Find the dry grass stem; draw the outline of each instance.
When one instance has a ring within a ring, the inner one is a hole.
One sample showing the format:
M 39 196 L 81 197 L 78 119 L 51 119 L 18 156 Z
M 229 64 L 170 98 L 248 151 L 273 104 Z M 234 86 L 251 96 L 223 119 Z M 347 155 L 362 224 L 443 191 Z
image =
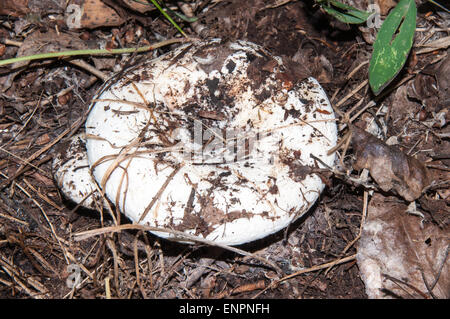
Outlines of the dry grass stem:
M 364 191 L 363 200 L 363 209 L 361 219 L 360 227 L 359 232 L 356 238 L 354 239 L 349 243 L 347 245 L 344 249 L 342 253 L 343 254 L 345 254 L 349 248 L 353 246 L 359 239 L 361 236 L 363 227 L 365 223 L 365 220 L 367 215 L 368 203 L 368 199 L 369 195 L 367 191 Z
M 123 224 L 125 225 L 105 227 L 97 229 L 85 231 L 74 234 L 75 240 L 80 241 L 95 236 L 103 234 L 119 232 L 125 230 L 130 229 L 159 232 L 167 233 L 173 235 L 172 241 L 186 241 L 198 244 L 218 247 L 230 251 L 243 256 L 247 256 L 256 259 L 269 266 L 281 274 L 283 271 L 278 266 L 264 258 L 238 248 L 222 244 L 212 241 L 204 239 L 182 232 L 174 230 L 143 225 L 137 224 Z
M 344 263 L 355 260 L 356 258 L 356 254 L 354 254 L 349 256 L 337 259 L 331 262 L 326 263 L 319 265 L 314 266 L 309 268 L 300 270 L 292 274 L 286 276 L 274 281 L 263 290 L 253 297 L 253 299 L 257 297 L 269 289 L 274 288 L 279 284 L 294 277 L 298 276 L 305 273 L 314 272 L 322 269 L 326 269 Z

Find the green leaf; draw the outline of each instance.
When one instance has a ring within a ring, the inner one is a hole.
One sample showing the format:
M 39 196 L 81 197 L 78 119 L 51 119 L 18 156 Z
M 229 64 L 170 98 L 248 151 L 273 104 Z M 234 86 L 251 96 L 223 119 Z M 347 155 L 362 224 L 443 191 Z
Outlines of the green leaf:
M 374 94 L 378 95 L 395 77 L 399 73 L 406 61 L 413 42 L 416 25 L 416 18 L 417 10 L 414 0 L 401 0 L 391 12 L 383 23 L 377 35 L 376 41 L 373 46 L 373 51 L 369 68 L 369 83 Z
M 360 24 L 365 22 L 369 17 L 373 13 L 369 12 L 363 11 L 348 5 L 339 2 L 334 0 L 326 1 L 319 3 L 325 12 L 326 12 L 342 22 L 352 24 Z

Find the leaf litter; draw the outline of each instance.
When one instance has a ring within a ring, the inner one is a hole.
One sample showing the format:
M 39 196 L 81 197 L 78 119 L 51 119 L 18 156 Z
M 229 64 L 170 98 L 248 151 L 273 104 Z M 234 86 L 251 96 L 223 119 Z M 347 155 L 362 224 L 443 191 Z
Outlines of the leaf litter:
M 49 162 L 57 146 L 50 142 L 75 134 L 91 97 L 100 84 L 89 71 L 60 61 L 32 63 L 18 74 L 7 68 L 1 68 L 0 81 L 3 91 L 0 97 L 0 169 L 2 185 L 0 192 L 0 296 L 20 298 L 143 298 L 246 298 L 364 298 L 369 297 L 448 298 L 448 217 L 449 145 L 448 78 L 445 71 L 448 65 L 448 50 L 436 41 L 447 36 L 442 12 L 426 7 L 432 14 L 418 14 L 416 41 L 425 45 L 413 48 L 399 79 L 408 79 L 397 88 L 393 82 L 391 92 L 374 102 L 365 85 L 371 49 L 371 42 L 356 42 L 357 30 L 340 25 L 311 4 L 295 1 L 271 2 L 253 0 L 247 1 L 200 1 L 192 8 L 198 22 L 210 37 L 242 38 L 259 43 L 285 59 L 292 69 L 293 78 L 312 75 L 320 79 L 339 115 L 355 110 L 366 119 L 386 123 L 386 137 L 394 137 L 396 146 L 389 145 L 355 126 L 349 155 L 342 158 L 348 176 L 365 168 L 379 188 L 371 191 L 371 200 L 365 204 L 362 194 L 365 184 L 346 183 L 329 172 L 318 172 L 328 185 L 322 199 L 309 214 L 283 232 L 252 245 L 240 247 L 280 266 L 288 279 L 281 285 L 272 285 L 282 278 L 250 256 L 244 257 L 214 247 L 184 246 L 160 240 L 139 231 L 126 231 L 94 237 L 79 242 L 73 240 L 72 233 L 115 225 L 109 211 L 94 212 L 77 209 L 66 202 L 48 181 L 52 179 Z M 146 45 L 173 37 L 177 31 L 154 10 L 138 7 L 138 1 L 102 1 L 119 15 L 114 26 L 108 26 L 91 10 L 85 20 L 87 29 L 69 29 L 66 1 L 29 1 L 7 1 L 0 29 L 0 59 L 26 54 L 71 48 L 116 47 Z M 83 57 L 84 62 L 111 75 L 130 63 L 129 57 L 116 57 L 100 65 L 95 59 Z M 66 285 L 68 264 L 77 264 L 81 269 L 81 283 L 75 290 Z M 380 286 L 370 287 L 363 259 L 378 267 Z M 196 37 L 194 25 L 182 21 L 183 31 Z M 390 2 L 377 0 L 385 13 L 393 6 Z M 365 11 L 362 2 L 342 1 Z M 414 59 L 415 54 L 424 47 L 436 50 L 422 53 Z M 164 48 L 146 55 L 152 57 L 170 49 Z M 388 108 L 386 113 L 378 114 L 376 107 Z M 46 136 L 46 142 L 36 143 L 41 136 Z

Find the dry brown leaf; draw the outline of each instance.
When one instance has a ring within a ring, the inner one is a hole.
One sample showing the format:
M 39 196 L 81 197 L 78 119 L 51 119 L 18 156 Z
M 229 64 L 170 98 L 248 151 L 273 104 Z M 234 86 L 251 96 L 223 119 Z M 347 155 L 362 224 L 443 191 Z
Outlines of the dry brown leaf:
M 20 47 L 16 55 L 17 57 L 31 55 L 41 53 L 53 52 L 57 52 L 67 50 L 86 49 L 87 47 L 85 43 L 79 38 L 69 34 L 63 33 L 57 33 L 52 29 L 47 30 L 49 31 L 43 33 L 39 31 L 37 31 L 29 35 L 24 41 Z M 25 61 L 19 62 L 13 64 L 14 69 L 28 64 L 31 61 Z
M 57 33 L 52 29 L 47 30 L 49 31 L 43 33 L 39 31 L 31 33 L 23 42 L 17 52 L 16 56 L 19 57 L 50 52 L 57 52 L 67 50 L 86 49 L 87 47 L 85 43 L 80 39 L 69 34 L 63 33 Z M 12 69 L 17 71 L 9 75 L 7 80 L 3 85 L 3 90 L 7 89 L 11 86 L 14 79 L 21 71 L 23 67 L 27 66 L 30 62 L 30 60 L 16 62 L 12 65 Z
M 421 196 L 423 189 L 429 185 L 429 175 L 426 167 L 418 160 L 405 154 L 395 146 L 388 145 L 374 136 L 353 125 L 351 128 L 352 132 L 352 145 L 355 151 L 356 160 L 353 166 L 356 170 L 368 169 L 372 177 L 383 191 L 395 191 L 407 201 L 413 201 Z
M 450 106 L 450 76 L 449 78 L 450 70 L 450 48 L 447 52 L 447 58 L 438 64 L 437 68 L 436 77 L 439 88 L 439 97 L 441 102 L 443 106 Z
M 134 0 L 121 0 L 122 3 L 129 8 L 136 11 L 140 13 L 145 13 L 150 11 L 155 10 L 155 7 L 153 5 L 145 4 L 138 2 Z
M 16 17 L 20 17 L 25 15 L 31 11 L 28 7 L 28 0 L 1 0 L 0 9 L 0 15 L 4 15 Z
M 65 19 L 67 26 L 71 29 L 79 29 L 83 28 L 92 29 L 99 27 L 114 26 L 120 26 L 125 20 L 119 16 L 115 10 L 104 3 L 100 0 L 71 0 L 69 5 L 67 7 L 65 15 Z
M 419 201 L 421 208 L 429 213 L 432 219 L 439 227 L 443 228 L 450 225 L 450 200 L 446 199 L 425 198 L 425 196 L 421 198 L 420 197 Z
M 421 217 L 406 213 L 408 207 L 401 203 L 396 202 L 394 198 L 387 198 L 379 194 L 375 194 L 369 203 L 367 217 L 363 226 L 357 249 L 357 261 L 361 276 L 366 286 L 366 292 L 369 298 L 428 298 L 432 297 L 446 299 L 450 298 L 450 272 L 448 258 L 448 249 L 450 244 L 449 231 L 448 227 L 443 229 L 432 223 L 422 223 Z
M 52 29 L 47 30 L 49 31 L 43 33 L 38 30 L 27 37 L 19 49 L 16 55 L 17 57 L 50 52 L 61 52 L 71 50 L 80 50 L 97 48 L 95 42 L 88 46 L 87 42 L 83 41 L 79 37 L 69 33 L 63 33 L 61 32 L 57 33 Z M 95 66 L 98 70 L 108 69 L 113 65 L 114 60 L 108 57 L 101 58 L 97 57 L 91 57 L 92 60 Z M 13 64 L 13 69 L 24 66 L 30 63 L 30 61 L 22 61 Z
M 387 15 L 390 9 L 396 6 L 397 3 L 395 1 L 391 0 L 377 0 L 377 3 L 380 8 L 381 14 L 382 15 L 384 16 Z

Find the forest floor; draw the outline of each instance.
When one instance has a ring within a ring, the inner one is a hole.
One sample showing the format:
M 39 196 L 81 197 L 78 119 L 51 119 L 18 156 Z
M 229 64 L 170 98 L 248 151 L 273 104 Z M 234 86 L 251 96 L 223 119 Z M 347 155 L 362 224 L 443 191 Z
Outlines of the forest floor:
M 215 247 L 179 244 L 160 239 L 152 234 L 133 231 L 105 234 L 78 241 L 73 236 L 79 232 L 113 225 L 112 219 L 84 209 L 76 209 L 62 197 L 53 180 L 51 163 L 58 146 L 80 129 L 91 101 L 104 79 L 139 59 L 150 58 L 168 51 L 179 44 L 173 44 L 148 53 L 47 59 L 0 67 L 0 298 L 326 298 L 368 298 L 356 259 L 362 221 L 373 200 L 383 203 L 396 203 L 405 207 L 410 204 L 396 193 L 370 190 L 339 175 L 330 174 L 325 191 L 310 211 L 286 230 L 240 248 L 276 264 L 282 272 L 278 272 L 260 260 Z M 347 132 L 342 125 L 346 116 L 360 127 L 377 126 L 384 140 L 394 137 L 398 149 L 425 164 L 435 183 L 415 201 L 422 223 L 435 225 L 448 234 L 448 221 L 450 157 L 449 153 L 450 59 L 448 45 L 450 15 L 429 3 L 419 5 L 414 45 L 404 68 L 380 96 L 374 96 L 367 82 L 369 63 L 376 34 L 376 28 L 341 23 L 325 13 L 313 1 L 247 0 L 197 0 L 167 2 L 172 11 L 181 12 L 180 5 L 190 4 L 197 19 L 196 25 L 176 18 L 186 35 L 248 40 L 264 46 L 275 55 L 292 62 L 292 66 L 315 77 L 323 86 L 339 118 L 340 138 Z M 63 0 L 6 0 L 0 7 L 0 60 L 39 53 L 79 49 L 138 47 L 182 36 L 173 25 L 151 6 L 129 1 Z M 351 168 L 356 156 L 351 144 L 344 155 L 340 148 L 344 175 L 358 177 L 361 172 Z M 70 19 L 67 6 L 83 4 L 94 7 L 79 19 Z M 77 265 L 81 282 L 75 289 L 67 282 L 74 274 L 70 265 Z M 395 2 L 377 0 L 384 18 Z M 446 37 L 447 46 L 432 48 L 426 44 Z M 413 297 L 431 297 L 423 291 Z M 358 7 L 365 8 L 366 1 L 360 1 Z M 100 10 L 102 5 L 113 11 Z M 197 35 L 199 24 L 204 30 Z

